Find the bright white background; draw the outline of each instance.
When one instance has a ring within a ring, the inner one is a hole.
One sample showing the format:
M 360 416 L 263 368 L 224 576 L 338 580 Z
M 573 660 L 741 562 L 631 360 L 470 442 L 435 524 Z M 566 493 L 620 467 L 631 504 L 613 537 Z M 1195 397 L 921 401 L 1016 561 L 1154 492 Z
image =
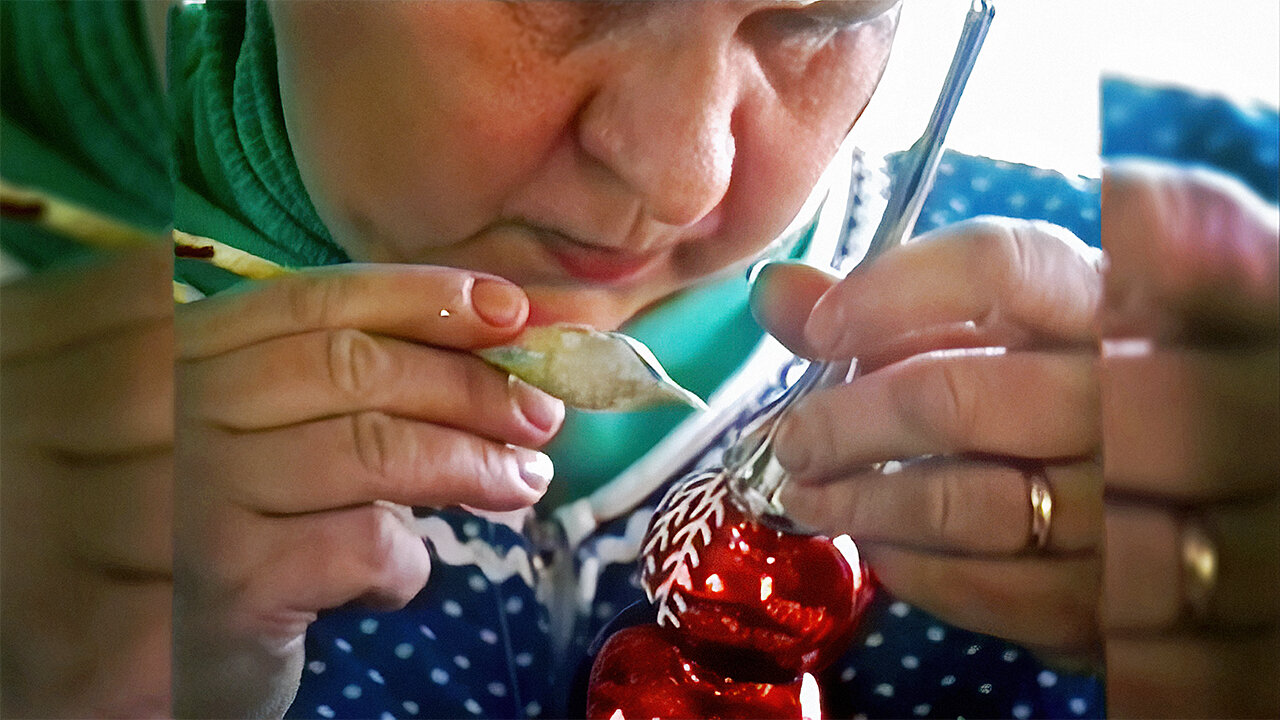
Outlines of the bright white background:
M 1098 73 L 1103 72 L 1184 85 L 1276 106 L 1280 92 L 1280 2 L 1266 0 L 996 0 L 997 16 L 949 135 L 949 146 L 964 152 L 1056 169 L 1066 174 L 1098 175 Z M 901 28 L 885 79 L 855 132 L 872 148 L 905 148 L 921 133 L 949 62 L 969 0 L 904 0 Z

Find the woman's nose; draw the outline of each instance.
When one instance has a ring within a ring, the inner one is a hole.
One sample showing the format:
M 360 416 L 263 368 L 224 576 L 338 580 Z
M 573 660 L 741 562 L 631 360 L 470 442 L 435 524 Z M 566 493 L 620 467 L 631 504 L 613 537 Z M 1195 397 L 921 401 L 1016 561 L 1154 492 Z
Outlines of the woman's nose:
M 650 219 L 672 226 L 690 226 L 712 211 L 728 191 L 737 150 L 734 134 L 734 114 L 739 102 L 742 80 L 732 58 L 732 39 L 716 42 L 706 36 L 694 39 L 685 27 L 684 41 L 668 35 L 663 41 L 636 43 L 634 50 L 613 58 L 617 61 L 583 111 L 579 121 L 579 141 L 584 151 L 609 169 L 642 202 Z

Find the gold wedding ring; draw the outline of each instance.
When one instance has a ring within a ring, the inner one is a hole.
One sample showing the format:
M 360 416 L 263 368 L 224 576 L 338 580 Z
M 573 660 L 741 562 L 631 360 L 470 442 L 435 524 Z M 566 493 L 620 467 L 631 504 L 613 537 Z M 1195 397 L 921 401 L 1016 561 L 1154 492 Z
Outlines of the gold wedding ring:
M 1208 617 L 1210 601 L 1216 588 L 1219 572 L 1218 548 L 1200 520 L 1190 517 L 1183 520 L 1181 527 L 1180 546 L 1182 574 L 1182 586 L 1183 598 L 1192 618 L 1198 621 L 1203 621 Z
M 1030 539 L 1028 544 L 1035 550 L 1042 550 L 1047 547 L 1051 528 L 1053 503 L 1050 487 L 1044 467 L 1040 466 L 1033 471 L 1026 474 L 1028 480 L 1031 511 Z

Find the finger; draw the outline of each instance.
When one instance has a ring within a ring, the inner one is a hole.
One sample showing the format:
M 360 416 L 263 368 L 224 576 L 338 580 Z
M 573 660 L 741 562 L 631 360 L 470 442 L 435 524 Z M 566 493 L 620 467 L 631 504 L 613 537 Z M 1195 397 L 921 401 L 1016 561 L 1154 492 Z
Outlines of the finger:
M 172 274 L 172 251 L 166 246 L 116 251 L 91 264 L 66 266 L 35 274 L 4 285 L 0 305 L 0 326 L 5 330 L 0 355 L 5 360 L 44 355 L 57 348 L 92 340 L 133 325 L 160 322 L 173 317 Z
M 406 505 L 439 507 L 463 504 L 487 510 L 514 510 L 534 504 L 544 493 L 553 473 L 550 459 L 531 449 L 505 445 L 452 429 L 372 412 L 367 412 L 260 432 L 238 433 L 208 429 L 193 431 L 179 440 L 179 477 L 223 477 L 231 479 L 232 502 L 253 510 L 269 514 L 304 513 L 383 500 Z
M 408 603 L 426 584 L 430 571 L 430 557 L 423 540 L 410 529 L 397 509 L 385 502 L 317 514 L 274 520 L 262 532 L 262 547 L 293 548 L 292 552 L 277 552 L 259 569 L 263 576 L 273 578 L 270 584 L 260 583 L 253 587 L 261 596 L 247 598 L 248 604 L 266 608 L 281 607 L 305 613 L 335 607 L 359 599 L 380 610 L 398 609 Z
M 344 328 L 293 335 L 248 346 L 237 351 L 182 364 L 183 410 L 234 431 L 258 430 L 369 410 L 436 423 L 476 432 L 495 440 L 528 446 L 543 444 L 559 428 L 564 416 L 564 403 L 487 365 L 476 357 Z
M 796 262 L 770 262 L 759 268 L 751 284 L 750 306 L 753 316 L 762 327 L 795 353 L 805 357 L 814 357 L 813 350 L 806 345 L 803 330 L 807 319 L 816 303 L 838 280 L 824 270 Z
M 793 408 L 780 424 L 775 447 L 778 461 L 791 473 L 800 477 L 818 478 L 879 461 L 939 454 L 948 455 L 972 452 L 1026 458 L 1062 458 L 1094 455 L 1099 443 L 1098 411 L 1094 362 L 1089 354 L 1009 353 L 986 351 L 936 353 L 917 357 L 866 375 L 849 384 L 813 393 Z
M 1014 559 L 982 559 L 951 556 L 859 542 L 877 579 L 894 595 L 960 627 L 1009 640 L 1035 649 L 1044 648 L 1066 653 L 1089 653 L 1099 645 L 1100 637 L 1097 614 L 1102 563 L 1097 557 L 1030 557 Z
M 1099 374 L 1104 442 L 1104 469 L 1109 489 L 1186 503 L 1247 497 L 1276 490 L 1280 451 L 1275 440 L 1280 430 L 1280 353 L 1273 348 L 1250 353 L 1180 352 L 1157 351 L 1134 353 L 1104 352 Z
M 1170 340 L 1210 341 L 1216 337 L 1229 339 L 1262 335 L 1261 340 L 1273 343 L 1280 327 L 1280 215 L 1240 182 L 1209 170 L 1178 168 L 1160 164 L 1131 162 L 1109 166 L 1104 173 L 1102 191 L 1102 238 L 1108 257 L 1104 327 L 1108 335 L 1136 334 Z
M 522 326 L 528 314 L 528 301 L 522 290 L 501 278 L 445 267 L 390 265 L 342 265 L 303 271 L 184 306 L 177 312 L 179 357 L 185 359 L 207 357 L 274 337 L 317 330 L 347 327 L 453 348 L 468 349 L 494 344 L 510 338 Z
M 173 430 L 173 327 L 169 318 L 116 329 L 91 341 L 63 347 L 51 354 L 9 360 L 4 363 L 3 401 L 6 406 L 6 418 L 15 418 L 4 430 L 10 441 L 18 438 L 53 455 L 84 460 L 94 456 L 116 456 L 149 452 L 172 445 Z
M 1025 471 L 1004 463 L 952 458 L 930 458 L 902 464 L 899 470 L 887 473 L 868 470 L 827 483 L 788 483 L 782 502 L 789 516 L 833 536 L 846 533 L 860 541 L 917 550 L 970 555 L 1015 555 L 1034 547 L 1029 479 Z M 1052 499 L 1050 534 L 1043 552 L 1092 552 L 1100 548 L 1102 536 L 1102 486 L 1100 469 L 1093 461 L 1050 466 L 1044 470 Z
M 1109 716 L 1165 718 L 1179 717 L 1214 718 L 1276 717 L 1280 707 L 1280 684 L 1273 681 L 1280 673 L 1280 633 L 1272 629 L 1264 632 L 1214 637 L 1193 635 L 1153 638 L 1108 637 L 1106 645 L 1107 700 Z
M 931 349 L 985 345 L 1082 344 L 1091 342 L 1100 293 L 1097 254 L 1064 229 L 1046 224 L 987 218 L 952 225 L 888 253 L 866 267 L 857 269 L 823 296 L 814 308 L 803 333 L 809 344 L 823 359 L 896 357 Z
M 1104 610 L 1108 631 L 1164 633 L 1193 621 L 1189 614 L 1187 581 L 1182 550 L 1183 516 L 1166 509 L 1148 506 L 1111 503 L 1106 510 L 1106 573 Z M 1195 516 L 1216 547 L 1215 581 L 1203 609 L 1194 617 L 1194 623 L 1228 627 L 1273 625 L 1280 621 L 1280 558 L 1275 553 L 1280 544 L 1280 500 L 1273 498 L 1265 503 L 1221 507 L 1199 511 Z
M 61 525 L 66 547 L 76 563 L 100 575 L 131 583 L 171 581 L 172 569 L 173 505 L 173 460 L 171 452 L 165 451 L 93 465 L 62 465 L 47 475 L 46 492 L 57 493 L 55 516 Z

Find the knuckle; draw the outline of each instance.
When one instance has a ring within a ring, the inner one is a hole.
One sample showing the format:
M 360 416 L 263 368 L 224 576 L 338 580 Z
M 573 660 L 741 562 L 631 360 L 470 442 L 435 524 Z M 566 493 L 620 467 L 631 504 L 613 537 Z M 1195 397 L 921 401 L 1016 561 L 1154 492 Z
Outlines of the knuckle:
M 418 541 L 410 536 L 403 522 L 390 507 L 382 505 L 373 505 L 368 514 L 366 566 L 370 574 L 370 584 L 381 605 L 398 608 L 408 604 L 426 583 L 430 572 L 430 559 L 424 545 L 420 550 L 412 544 Z
M 405 465 L 405 457 L 416 453 L 416 444 L 411 433 L 402 432 L 398 420 L 380 412 L 362 412 L 350 416 L 350 422 L 354 451 L 361 466 L 385 484 L 399 477 L 401 468 Z
M 345 293 L 345 282 L 335 278 L 328 278 L 321 280 L 308 278 L 304 280 L 285 279 L 277 286 L 284 295 L 284 306 L 290 319 L 296 327 L 314 328 L 326 326 L 335 315 Z
M 935 542 L 942 547 L 948 547 L 960 540 L 960 530 L 957 526 L 957 510 L 963 500 L 963 489 L 960 485 L 959 480 L 953 473 L 945 473 L 928 485 L 926 498 L 927 516 L 930 522 L 928 530 Z
M 927 440 L 945 445 L 942 449 L 951 450 L 961 443 L 976 419 L 976 400 L 957 364 L 941 360 L 915 362 L 915 371 L 906 373 L 901 379 L 907 387 L 900 393 L 907 401 L 902 404 L 908 426 Z
M 328 333 L 327 369 L 329 382 L 339 393 L 351 399 L 363 399 L 382 384 L 386 372 L 387 356 L 376 339 L 362 331 L 343 328 Z

